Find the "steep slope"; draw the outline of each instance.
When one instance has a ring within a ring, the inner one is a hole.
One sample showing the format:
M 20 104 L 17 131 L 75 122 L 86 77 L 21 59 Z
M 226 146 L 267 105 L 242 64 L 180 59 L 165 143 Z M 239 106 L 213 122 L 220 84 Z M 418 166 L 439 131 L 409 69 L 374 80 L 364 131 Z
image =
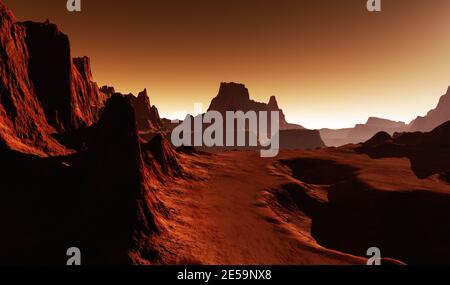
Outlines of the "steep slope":
M 58 154 L 68 152 L 48 135 L 55 131 L 53 127 L 47 122 L 43 107 L 37 97 L 33 82 L 29 76 L 30 55 L 26 41 L 28 34 L 27 28 L 23 25 L 16 22 L 14 17 L 10 11 L 0 1 L 0 139 L 6 147 L 25 152 L 44 156 L 47 153 Z
M 142 144 L 142 148 L 144 160 L 150 167 L 159 180 L 165 180 L 161 178 L 174 177 L 181 177 L 183 173 L 182 172 L 182 168 L 179 164 L 177 154 L 172 147 L 168 140 L 160 133 L 158 133 L 148 142 Z
M 82 189 L 85 194 L 86 210 L 87 228 L 86 236 L 90 239 L 84 241 L 87 245 L 87 254 L 95 253 L 91 260 L 96 264 L 115 263 L 129 263 L 148 258 L 145 254 L 150 250 L 148 240 L 152 233 L 158 233 L 159 229 L 155 215 L 159 206 L 153 189 L 149 188 L 138 136 L 135 124 L 135 117 L 131 102 L 120 94 L 115 94 L 107 103 L 101 118 L 96 126 L 93 142 L 88 149 L 84 168 L 86 177 Z
M 0 147 L 1 154 L 0 166 L 5 170 L 0 173 L 2 196 L 0 200 L 0 221 L 4 231 L 0 238 L 0 264 L 65 264 L 65 252 L 70 247 L 76 246 L 82 250 L 82 264 L 120 264 L 147 263 L 152 257 L 151 236 L 160 232 L 159 221 L 165 218 L 164 207 L 157 199 L 155 189 L 151 188 L 153 184 L 143 161 L 138 137 L 135 125 L 134 111 L 128 99 L 116 93 L 107 103 L 99 122 L 90 127 L 90 138 L 84 151 L 68 156 L 41 158 L 13 151 Z
M 430 111 L 426 116 L 417 118 L 412 122 L 411 122 L 409 131 L 413 132 L 418 131 L 426 132 L 432 130 L 438 126 L 450 120 L 450 86 L 445 95 L 442 96 L 436 108 Z
M 56 25 L 48 23 L 42 23 L 26 22 L 22 25 L 26 26 L 27 34 L 26 42 L 30 56 L 29 67 L 30 78 L 35 86 L 36 94 L 41 102 L 45 112 L 48 122 L 59 131 L 75 129 L 85 125 L 90 125 L 98 119 L 98 113 L 104 103 L 105 98 L 104 94 L 100 92 L 96 84 L 92 82 L 90 63 L 88 58 L 82 58 L 72 59 L 71 54 L 70 43 L 68 37 L 60 31 Z
M 161 129 L 162 123 L 160 118 L 159 113 L 156 107 L 151 105 L 149 97 L 145 88 L 143 91 L 139 93 L 137 97 L 131 94 L 128 96 L 134 108 L 136 114 L 136 118 L 137 126 L 138 130 L 142 132 L 157 131 Z
M 82 249 L 82 264 L 120 264 L 147 263 L 155 257 L 151 243 L 152 236 L 161 232 L 160 221 L 167 218 L 164 206 L 158 199 L 154 188 L 159 185 L 144 159 L 136 125 L 135 109 L 129 98 L 115 93 L 112 88 L 103 88 L 103 93 L 93 81 L 89 58 L 84 57 L 72 59 L 68 37 L 50 23 L 16 22 L 10 11 L 0 1 L 0 169 L 0 187 L 3 191 L 0 201 L 0 221 L 3 230 L 0 239 L 0 264 L 65 264 L 67 249 L 74 246 Z M 162 168 L 164 163 L 173 163 L 166 169 L 167 173 L 179 165 L 172 150 L 167 148 L 167 142 L 160 141 L 151 145 L 153 163 Z M 149 108 L 149 115 L 156 119 L 158 110 Z M 177 171 L 176 175 L 181 175 L 181 166 Z
M 52 135 L 57 132 L 74 129 L 94 123 L 98 118 L 98 114 L 104 103 L 105 96 L 92 81 L 89 60 L 85 58 L 72 60 L 69 41 L 67 36 L 60 32 L 57 26 L 49 23 L 17 22 L 12 13 L 0 2 L 0 138 L 9 148 L 23 152 L 44 156 L 48 154 L 64 154 L 69 152 L 53 139 Z

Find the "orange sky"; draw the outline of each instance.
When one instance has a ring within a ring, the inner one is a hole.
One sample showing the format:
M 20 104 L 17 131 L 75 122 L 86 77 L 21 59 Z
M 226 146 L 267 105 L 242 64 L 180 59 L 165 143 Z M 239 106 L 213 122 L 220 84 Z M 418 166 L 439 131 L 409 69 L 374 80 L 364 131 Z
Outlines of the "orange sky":
M 193 112 L 194 103 L 203 103 L 206 110 L 210 101 L 217 93 L 220 81 L 232 81 L 245 83 L 254 99 L 267 102 L 271 95 L 276 95 L 290 122 L 298 123 L 310 128 L 333 127 L 347 127 L 364 121 L 371 115 L 397 120 L 409 121 L 418 115 L 423 115 L 437 104 L 439 98 L 450 84 L 450 0 L 383 0 L 383 13 L 370 13 L 366 11 L 366 0 L 160 0 L 156 1 L 128 0 L 82 0 L 82 13 L 70 14 L 65 10 L 66 0 L 2 0 L 22 20 L 51 20 L 70 36 L 74 56 L 88 55 L 92 60 L 94 79 L 101 85 L 106 84 L 115 86 L 117 90 L 126 93 L 149 88 L 152 103 L 157 105 L 162 116 L 173 118 L 175 113 Z

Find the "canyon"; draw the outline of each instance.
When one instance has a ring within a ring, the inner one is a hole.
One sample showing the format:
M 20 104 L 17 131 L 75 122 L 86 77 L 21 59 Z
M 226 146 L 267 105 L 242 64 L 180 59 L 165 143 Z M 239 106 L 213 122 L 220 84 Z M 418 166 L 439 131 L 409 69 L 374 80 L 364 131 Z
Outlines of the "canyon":
M 252 100 L 246 86 L 238 83 L 222 83 L 208 110 L 222 113 L 232 111 L 274 111 L 280 114 L 280 151 L 277 157 L 260 158 L 260 152 L 246 148 L 226 148 L 206 149 L 187 146 L 174 147 L 168 137 L 178 125 L 160 117 L 146 89 L 138 94 L 120 94 L 111 86 L 100 87 L 94 82 L 89 57 L 72 58 L 69 38 L 52 23 L 19 22 L 0 0 L 0 208 L 1 233 L 0 238 L 0 265 L 65 265 L 67 248 L 80 247 L 83 265 L 250 265 L 259 264 L 282 265 L 366 265 L 368 248 L 377 247 L 382 251 L 382 264 L 450 264 L 450 230 L 448 219 L 450 204 L 449 124 L 446 120 L 448 95 L 444 95 L 437 108 L 411 125 L 372 118 L 363 126 L 349 131 L 369 138 L 339 147 L 326 147 L 319 132 L 288 123 L 274 96 L 266 104 Z

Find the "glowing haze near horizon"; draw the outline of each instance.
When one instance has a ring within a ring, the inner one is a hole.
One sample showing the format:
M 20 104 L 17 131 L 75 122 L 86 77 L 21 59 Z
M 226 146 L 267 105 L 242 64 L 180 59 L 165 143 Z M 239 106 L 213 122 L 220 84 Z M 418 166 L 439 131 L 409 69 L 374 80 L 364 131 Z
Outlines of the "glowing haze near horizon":
M 366 121 L 369 115 L 407 122 L 433 108 L 450 83 L 450 0 L 383 0 L 383 13 L 368 13 L 365 7 L 367 0 L 347 0 L 343 1 L 325 0 L 174 0 L 146 1 L 82 0 L 82 13 L 69 14 L 65 8 L 66 0 L 2 0 L 20 20 L 50 21 L 59 25 L 62 31 L 70 36 L 73 56 L 87 56 L 91 57 L 94 79 L 101 85 L 111 85 L 122 93 L 137 92 L 145 88 L 149 90 L 152 103 L 156 105 L 163 117 L 174 118 L 185 112 L 193 113 L 194 103 L 201 103 L 207 108 L 211 100 L 217 93 L 220 82 L 241 82 L 249 88 L 252 99 L 267 102 L 271 95 L 276 95 L 281 108 L 285 111 L 288 121 L 312 128 L 334 128 L 349 127 Z

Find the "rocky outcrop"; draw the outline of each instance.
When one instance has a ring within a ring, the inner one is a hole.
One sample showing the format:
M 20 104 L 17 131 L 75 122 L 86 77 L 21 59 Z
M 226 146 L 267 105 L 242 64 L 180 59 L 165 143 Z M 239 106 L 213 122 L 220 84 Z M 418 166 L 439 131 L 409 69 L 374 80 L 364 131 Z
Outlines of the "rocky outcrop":
M 43 107 L 37 96 L 34 84 L 29 75 L 30 58 L 30 54 L 26 40 L 29 34 L 25 25 L 17 23 L 11 12 L 0 1 L 0 141 L 8 148 L 28 153 L 44 156 L 48 153 L 57 154 L 65 153 L 68 151 L 48 135 L 52 133 L 56 130 L 47 122 Z
M 304 129 L 303 127 L 288 123 L 283 112 L 279 107 L 275 96 L 271 97 L 268 104 L 257 102 L 250 99 L 249 91 L 243 84 L 233 83 L 221 83 L 221 85 L 217 96 L 212 100 L 208 111 L 217 111 L 224 113 L 227 111 L 241 111 L 245 112 L 252 111 L 258 112 L 263 111 L 280 111 L 280 129 L 284 130 L 287 129 Z
M 443 183 L 433 183 L 431 179 L 424 183 L 419 179 L 411 178 L 408 164 L 401 166 L 394 160 L 373 159 L 349 152 L 347 147 L 338 149 L 329 149 L 325 157 L 317 152 L 312 152 L 301 157 L 280 161 L 283 165 L 288 167 L 292 176 L 295 180 L 272 190 L 276 204 L 271 208 L 277 211 L 281 210 L 283 221 L 294 221 L 307 217 L 311 219 L 311 224 L 306 228 L 311 229 L 312 236 L 317 243 L 327 248 L 367 258 L 367 249 L 375 244 L 382 250 L 383 257 L 389 257 L 401 261 L 395 264 L 406 263 L 412 265 L 450 264 L 448 240 L 450 235 L 448 216 L 450 212 L 450 197 L 448 193 L 448 186 Z M 397 181 L 386 188 L 386 181 Z M 300 210 L 304 215 L 296 215 Z M 383 264 L 390 260 L 382 260 Z
M 136 121 L 138 130 L 142 132 L 159 131 L 162 127 L 162 123 L 160 118 L 159 113 L 156 107 L 151 105 L 149 97 L 145 88 L 143 91 L 139 93 L 137 97 L 131 94 L 128 96 L 131 101 L 135 111 L 136 115 Z
M 410 132 L 420 131 L 425 132 L 430 131 L 442 124 L 450 120 L 450 86 L 445 95 L 442 96 L 436 108 L 430 111 L 426 116 L 417 118 L 411 122 L 409 130 Z
M 150 120 L 156 128 L 161 129 L 163 126 L 157 107 L 153 105 L 150 110 Z
M 73 72 L 74 79 L 73 80 L 74 96 L 78 109 L 75 113 L 79 112 L 82 113 L 83 121 L 82 125 L 90 125 L 98 120 L 100 112 L 109 96 L 101 91 L 98 86 L 93 80 L 91 69 L 90 59 L 87 57 L 83 57 L 79 58 L 74 58 L 73 62 L 75 69 Z
M 100 87 L 101 92 L 102 92 L 108 97 L 110 97 L 116 93 L 115 88 L 110 86 L 105 86 L 107 85 Z
M 54 25 L 49 23 L 17 22 L 12 13 L 0 2 L 0 138 L 10 149 L 42 156 L 66 153 L 70 152 L 53 139 L 52 135 L 57 132 L 66 131 L 93 124 L 98 118 L 99 113 L 104 103 L 105 96 L 92 81 L 89 60 L 85 58 L 72 60 L 69 39 Z
M 222 114 L 223 118 L 223 140 L 226 141 L 228 136 L 232 134 L 228 128 L 234 129 L 234 146 L 225 146 L 225 142 L 220 146 L 207 147 L 199 146 L 199 150 L 206 151 L 217 151 L 231 149 L 241 149 L 256 150 L 262 147 L 261 143 L 251 146 L 248 144 L 239 147 L 237 141 L 238 133 L 243 130 L 236 130 L 236 123 L 234 127 L 228 125 L 226 118 L 228 111 L 236 112 L 241 111 L 245 113 L 252 111 L 258 114 L 262 111 L 268 112 L 267 121 L 267 133 L 271 134 L 271 111 L 278 111 L 280 116 L 279 119 L 279 149 L 311 149 L 324 147 L 325 145 L 320 136 L 319 131 L 313 130 L 307 130 L 300 126 L 287 123 L 283 112 L 279 107 L 278 103 L 274 95 L 271 97 L 268 104 L 256 102 L 250 99 L 249 91 L 243 84 L 231 83 L 222 83 L 220 87 L 219 93 L 212 101 L 207 112 L 216 111 Z M 195 120 L 200 119 L 204 121 L 204 113 L 194 117 L 190 116 L 191 125 L 190 129 L 192 133 L 200 130 L 195 130 Z M 184 122 L 173 123 L 168 120 L 163 120 L 165 129 L 171 132 L 175 127 Z M 250 130 L 248 120 L 244 132 L 246 138 L 254 133 Z M 203 122 L 201 131 L 204 132 L 213 124 Z M 191 140 L 190 145 L 194 145 L 194 136 L 191 136 Z M 256 126 L 258 129 L 259 118 Z M 259 134 L 261 138 L 264 135 Z
M 418 178 L 425 178 L 437 174 L 443 174 L 450 170 L 450 121 L 443 124 L 432 131 L 427 133 L 416 132 L 412 133 L 397 133 L 390 139 L 384 134 L 380 134 L 360 146 L 357 151 L 361 153 L 365 153 L 369 155 L 373 158 L 396 157 L 405 157 L 410 160 L 412 169 Z
M 155 175 L 159 178 L 168 177 L 180 177 L 183 175 L 182 168 L 178 161 L 178 156 L 169 142 L 162 133 L 157 133 L 149 142 L 142 144 L 142 149 L 144 153 L 144 159 L 153 171 Z
M 72 59 L 68 37 L 55 26 L 49 23 L 18 23 L 4 5 L 0 2 L 0 165 L 3 170 L 0 174 L 0 188 L 4 190 L 0 204 L 0 221 L 2 228 L 0 239 L 0 264 L 65 264 L 67 249 L 74 246 L 82 249 L 82 264 L 122 264 L 145 263 L 152 258 L 151 236 L 160 232 L 160 220 L 166 217 L 164 205 L 157 199 L 153 170 L 149 168 L 143 157 L 148 152 L 152 154 L 152 163 L 159 166 L 163 174 L 181 174 L 181 168 L 173 168 L 179 165 L 173 150 L 167 147 L 167 142 L 161 141 L 152 143 L 149 150 L 142 150 L 136 126 L 135 110 L 130 98 L 116 93 L 113 88 L 99 88 L 93 81 L 89 58 L 84 57 Z M 149 118 L 159 118 L 157 110 L 148 106 Z M 163 167 L 162 163 L 171 163 L 167 169 Z M 140 94 L 141 99 L 146 99 L 146 94 Z
M 364 143 L 363 144 L 364 147 L 375 147 L 385 143 L 387 143 L 391 141 L 391 137 L 388 133 L 384 132 L 380 132 L 378 133 L 370 139 Z
M 117 93 L 109 100 L 99 121 L 89 128 L 89 139 L 86 144 L 86 150 L 68 156 L 41 158 L 6 149 L 0 146 L 1 156 L 0 166 L 7 171 L 0 172 L 1 188 L 5 190 L 0 203 L 0 218 L 4 233 L 0 236 L 1 264 L 65 264 L 65 253 L 68 248 L 75 246 L 82 249 L 82 264 L 130 264 L 149 259 L 151 248 L 148 237 L 160 231 L 159 220 L 165 216 L 164 208 L 157 198 L 144 163 L 135 124 L 134 111 L 128 99 Z
M 81 58 L 72 59 L 69 38 L 60 31 L 56 25 L 48 23 L 42 23 L 26 22 L 23 24 L 26 28 L 27 34 L 26 42 L 30 58 L 29 65 L 29 70 L 30 78 L 34 85 L 37 97 L 41 102 L 47 118 L 48 122 L 59 131 L 70 130 L 94 123 L 98 118 L 99 111 L 103 105 L 106 98 L 100 91 L 96 84 L 92 82 L 92 77 L 89 59 L 85 57 Z
M 145 175 L 145 169 L 135 123 L 134 111 L 129 99 L 119 94 L 114 94 L 107 104 L 101 118 L 96 126 L 93 141 L 86 154 L 85 167 L 85 184 L 81 186 L 86 196 L 86 219 L 89 221 L 85 235 L 96 238 L 85 241 L 91 248 L 90 252 L 96 254 L 91 259 L 93 263 L 103 264 L 108 263 L 132 263 L 129 252 L 134 251 L 139 255 L 144 251 L 148 251 L 145 241 L 151 234 L 159 231 L 155 215 L 157 201 L 153 191 L 148 185 Z

